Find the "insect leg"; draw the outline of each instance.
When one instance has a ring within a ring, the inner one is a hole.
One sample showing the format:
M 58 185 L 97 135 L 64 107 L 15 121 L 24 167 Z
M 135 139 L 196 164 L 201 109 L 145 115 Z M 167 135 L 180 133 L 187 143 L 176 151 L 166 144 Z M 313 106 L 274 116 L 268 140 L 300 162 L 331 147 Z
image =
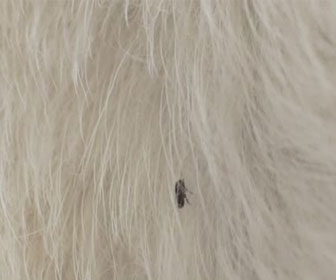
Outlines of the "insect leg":
M 191 194 L 193 194 L 193 192 L 192 192 L 188 189 L 185 187 L 186 190 Z

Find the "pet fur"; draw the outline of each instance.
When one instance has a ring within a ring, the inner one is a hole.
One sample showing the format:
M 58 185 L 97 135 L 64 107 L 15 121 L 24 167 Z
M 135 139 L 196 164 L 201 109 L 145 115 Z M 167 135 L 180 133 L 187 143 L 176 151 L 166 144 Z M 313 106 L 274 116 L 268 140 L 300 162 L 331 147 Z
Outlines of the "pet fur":
M 1 0 L 0 5 L 1 52 L 0 87 L 0 279 L 23 280 L 109 280 L 113 279 L 186 280 L 248 279 L 255 280 L 290 279 L 296 280 L 335 279 L 336 271 L 336 44 L 336 2 L 332 0 L 109 0 Z M 184 179 L 191 205 L 178 209 L 174 189 L 178 179 Z

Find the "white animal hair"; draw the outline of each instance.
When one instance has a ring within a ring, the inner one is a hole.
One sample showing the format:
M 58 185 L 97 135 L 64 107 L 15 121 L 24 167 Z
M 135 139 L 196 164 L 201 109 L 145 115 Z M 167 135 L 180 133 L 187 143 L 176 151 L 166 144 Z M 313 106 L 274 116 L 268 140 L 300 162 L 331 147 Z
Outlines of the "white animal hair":
M 282 279 L 334 279 L 336 274 L 336 43 L 336 2 L 332 0 L 123 0 L 1 0 L 0 5 L 1 55 L 0 82 L 0 263 L 0 279 L 23 280 L 68 280 L 147 279 L 151 280 Z M 178 209 L 174 192 L 174 184 L 184 178 L 191 204 Z

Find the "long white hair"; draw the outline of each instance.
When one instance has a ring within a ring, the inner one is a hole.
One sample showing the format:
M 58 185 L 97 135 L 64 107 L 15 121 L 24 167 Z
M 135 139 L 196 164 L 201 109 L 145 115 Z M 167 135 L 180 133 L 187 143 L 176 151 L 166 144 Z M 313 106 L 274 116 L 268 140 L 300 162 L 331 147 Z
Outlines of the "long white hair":
M 147 279 L 151 280 L 282 279 L 336 279 L 336 2 L 332 0 L 283 1 L 269 0 L 54 0 L 1 0 L 0 8 L 0 279 L 21 280 L 68 280 Z M 184 178 L 188 203 L 179 209 L 175 192 L 175 183 Z

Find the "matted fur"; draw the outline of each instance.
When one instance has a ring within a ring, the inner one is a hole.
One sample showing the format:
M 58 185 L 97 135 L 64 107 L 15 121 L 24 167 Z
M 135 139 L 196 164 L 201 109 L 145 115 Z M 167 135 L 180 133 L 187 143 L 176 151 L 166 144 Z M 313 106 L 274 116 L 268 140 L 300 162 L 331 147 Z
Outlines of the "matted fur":
M 0 279 L 21 280 L 67 280 L 148 279 L 152 280 L 281 279 L 335 279 L 336 263 L 336 2 L 332 0 L 124 0 L 107 1 L 51 0 L 0 0 L 0 87 Z M 182 178 L 193 193 L 187 195 L 191 203 L 178 210 L 174 192 L 175 182 Z

